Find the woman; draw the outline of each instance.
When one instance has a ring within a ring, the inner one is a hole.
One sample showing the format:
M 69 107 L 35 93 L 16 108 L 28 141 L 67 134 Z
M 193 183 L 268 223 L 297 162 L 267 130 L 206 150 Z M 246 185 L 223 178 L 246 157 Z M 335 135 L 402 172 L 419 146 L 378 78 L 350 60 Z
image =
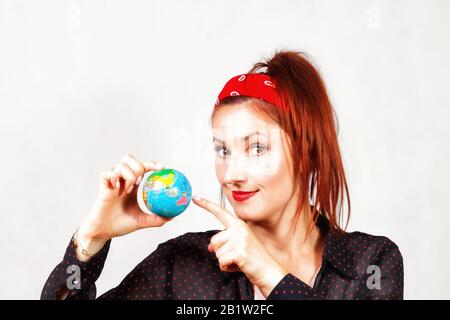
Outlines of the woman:
M 159 244 L 158 248 L 134 268 L 118 286 L 101 295 L 99 299 L 366 299 L 403 299 L 403 260 L 397 245 L 387 238 L 359 232 L 345 232 L 340 226 L 344 193 L 347 199 L 348 208 L 347 225 L 350 214 L 350 201 L 334 123 L 333 111 L 323 82 L 318 72 L 301 52 L 283 51 L 276 53 L 269 61 L 256 63 L 248 73 L 231 78 L 220 93 L 213 109 L 211 120 L 216 157 L 216 174 L 221 187 L 221 206 L 204 199 L 192 197 L 195 204 L 215 215 L 225 229 L 187 233 Z M 152 162 L 141 162 L 127 154 L 115 168 L 102 174 L 99 195 L 86 219 L 71 239 L 62 262 L 53 270 L 42 291 L 41 299 L 96 299 L 95 282 L 102 270 L 112 239 L 143 228 L 161 226 L 171 220 L 143 213 L 137 204 L 136 191 L 144 173 L 164 167 Z M 234 215 L 225 208 L 224 196 L 233 207 Z M 70 270 L 78 270 L 78 279 L 71 277 Z

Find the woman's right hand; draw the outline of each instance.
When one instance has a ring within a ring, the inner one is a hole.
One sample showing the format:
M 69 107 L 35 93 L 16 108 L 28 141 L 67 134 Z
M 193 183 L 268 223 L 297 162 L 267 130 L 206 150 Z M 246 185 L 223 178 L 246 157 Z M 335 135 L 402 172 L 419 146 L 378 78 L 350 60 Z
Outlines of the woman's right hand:
M 151 227 L 158 227 L 173 219 L 146 213 L 141 210 L 138 204 L 137 197 L 137 192 L 138 186 L 143 177 L 146 172 L 160 170 L 165 166 L 152 162 L 141 162 L 137 160 L 130 154 L 126 154 L 118 165 L 111 170 L 102 172 L 100 182 L 100 188 L 98 196 L 87 217 L 78 230 L 78 235 L 86 241 L 101 243 L 105 243 L 111 238 L 122 236 L 140 229 Z

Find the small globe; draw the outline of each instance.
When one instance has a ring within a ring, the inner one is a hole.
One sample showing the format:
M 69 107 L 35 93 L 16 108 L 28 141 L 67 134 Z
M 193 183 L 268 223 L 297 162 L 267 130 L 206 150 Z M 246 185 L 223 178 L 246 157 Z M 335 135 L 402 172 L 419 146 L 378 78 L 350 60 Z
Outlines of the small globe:
M 191 185 L 186 177 L 180 172 L 174 169 L 163 169 L 154 172 L 145 180 L 142 191 L 143 201 L 148 209 L 154 214 L 165 217 L 174 217 L 185 211 L 191 201 L 192 193 Z

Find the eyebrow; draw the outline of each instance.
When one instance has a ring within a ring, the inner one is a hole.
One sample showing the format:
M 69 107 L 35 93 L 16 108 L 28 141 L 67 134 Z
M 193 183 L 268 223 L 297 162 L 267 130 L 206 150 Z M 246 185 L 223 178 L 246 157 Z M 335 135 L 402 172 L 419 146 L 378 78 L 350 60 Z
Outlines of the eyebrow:
M 261 135 L 265 136 L 262 132 L 256 131 L 254 132 L 253 132 L 242 138 L 242 140 L 248 141 L 251 136 L 256 135 Z M 222 140 L 216 139 L 218 138 L 213 137 L 213 142 L 217 141 L 218 142 L 219 142 L 223 144 L 225 144 Z

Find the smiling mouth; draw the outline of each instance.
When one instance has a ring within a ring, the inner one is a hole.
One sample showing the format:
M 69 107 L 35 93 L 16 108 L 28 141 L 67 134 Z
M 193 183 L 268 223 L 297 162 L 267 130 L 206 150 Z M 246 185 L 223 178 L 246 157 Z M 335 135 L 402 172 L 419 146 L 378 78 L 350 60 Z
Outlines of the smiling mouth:
M 244 201 L 250 198 L 258 192 L 260 190 L 256 190 L 254 191 L 232 191 L 232 194 L 233 198 L 237 201 Z

